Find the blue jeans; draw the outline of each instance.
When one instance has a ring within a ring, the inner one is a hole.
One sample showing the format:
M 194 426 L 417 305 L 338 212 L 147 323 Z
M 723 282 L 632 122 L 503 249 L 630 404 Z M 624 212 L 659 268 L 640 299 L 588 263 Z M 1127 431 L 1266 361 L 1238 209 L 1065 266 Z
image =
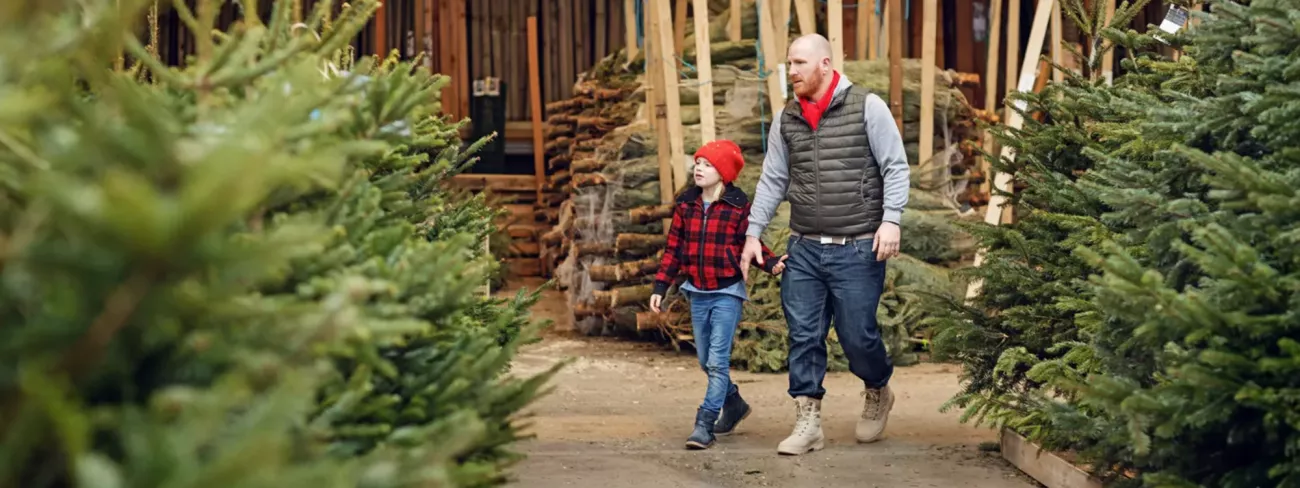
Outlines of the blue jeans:
M 878 305 L 884 286 L 886 263 L 875 259 L 871 239 L 863 239 L 842 245 L 826 244 L 813 240 L 792 236 L 787 247 L 788 258 L 781 285 L 782 305 L 789 331 L 789 393 L 792 397 L 807 396 L 820 399 L 825 393 L 822 383 L 827 367 L 827 338 L 832 321 L 853 374 L 860 378 L 868 388 L 879 388 L 887 384 L 894 370 L 882 340 L 876 317 Z
M 737 386 L 730 381 L 729 366 L 734 335 L 741 317 L 743 300 L 737 296 L 720 293 L 689 293 L 694 337 L 700 366 L 706 372 L 708 379 L 706 392 L 700 408 L 719 413 L 728 394 L 736 392 Z

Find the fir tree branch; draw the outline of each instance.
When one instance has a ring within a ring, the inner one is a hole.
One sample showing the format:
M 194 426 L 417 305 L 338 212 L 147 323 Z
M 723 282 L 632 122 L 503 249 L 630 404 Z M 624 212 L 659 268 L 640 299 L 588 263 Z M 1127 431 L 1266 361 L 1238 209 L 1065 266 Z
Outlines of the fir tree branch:
M 81 375 L 87 368 L 96 364 L 113 338 L 128 322 L 151 288 L 154 272 L 137 270 L 114 290 L 106 300 L 102 311 L 91 323 L 86 332 L 66 353 L 60 363 L 60 368 L 68 373 L 73 379 Z
M 18 158 L 36 169 L 47 170 L 51 169 L 51 164 L 42 158 L 11 134 L 0 128 L 0 142 L 10 149 Z

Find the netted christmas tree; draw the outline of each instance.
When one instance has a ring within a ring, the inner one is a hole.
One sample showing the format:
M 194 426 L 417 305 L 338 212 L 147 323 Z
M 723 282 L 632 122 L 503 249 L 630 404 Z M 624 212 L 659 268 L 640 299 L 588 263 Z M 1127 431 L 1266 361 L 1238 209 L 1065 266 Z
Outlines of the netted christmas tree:
M 965 363 L 968 383 L 953 403 L 973 415 L 1013 428 L 1052 449 L 1068 450 L 1116 486 L 1300 486 L 1293 450 L 1298 446 L 1295 361 L 1296 296 L 1294 238 L 1297 222 L 1296 97 L 1282 87 L 1296 82 L 1291 66 L 1300 37 L 1293 25 L 1277 23 L 1300 6 L 1296 1 L 1212 2 L 1213 14 L 1186 33 L 1150 35 L 1112 29 L 1106 36 L 1140 55 L 1123 60 L 1127 72 L 1110 87 L 1078 77 L 1027 98 L 1029 111 L 1045 111 L 1048 123 L 1027 122 L 1023 131 L 1002 131 L 1002 141 L 1017 148 L 1017 162 L 999 164 L 1025 182 L 1015 224 L 976 231 L 991 251 L 977 275 L 984 280 L 980 293 L 968 306 L 952 303 L 935 339 L 938 350 Z M 1176 63 L 1155 53 L 1163 41 L 1186 52 Z
M 214 28 L 221 1 L 178 2 L 173 6 L 194 35 L 196 51 L 184 67 L 166 67 L 133 33 L 153 1 L 8 1 L 0 12 L 0 329 L 0 486 L 487 486 L 503 482 L 520 409 L 538 394 L 550 372 L 523 379 L 505 374 L 514 351 L 536 328 L 525 316 L 536 294 L 495 301 L 479 293 L 494 263 L 481 246 L 498 211 L 443 189 L 444 180 L 470 164 L 475 145 L 461 152 L 455 124 L 436 114 L 443 77 L 427 73 L 415 62 L 352 60 L 343 47 L 360 31 L 379 4 L 364 0 L 339 9 L 322 0 L 300 25 L 292 21 L 293 1 L 242 3 L 240 20 L 224 32 Z

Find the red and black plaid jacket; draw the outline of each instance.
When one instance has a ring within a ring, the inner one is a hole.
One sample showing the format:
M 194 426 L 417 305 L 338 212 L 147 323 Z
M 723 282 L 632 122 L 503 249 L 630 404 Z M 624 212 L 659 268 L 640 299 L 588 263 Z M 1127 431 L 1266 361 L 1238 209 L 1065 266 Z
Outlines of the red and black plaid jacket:
M 693 286 L 703 290 L 714 290 L 724 288 L 742 280 L 740 262 L 749 222 L 750 204 L 744 191 L 728 184 L 721 198 L 711 204 L 706 211 L 703 204 L 701 187 L 693 187 L 686 190 L 676 200 L 672 223 L 668 234 L 666 247 L 655 280 L 654 293 L 663 295 L 680 274 L 689 279 Z M 763 269 L 770 273 L 779 259 L 764 245 L 762 249 L 764 260 Z

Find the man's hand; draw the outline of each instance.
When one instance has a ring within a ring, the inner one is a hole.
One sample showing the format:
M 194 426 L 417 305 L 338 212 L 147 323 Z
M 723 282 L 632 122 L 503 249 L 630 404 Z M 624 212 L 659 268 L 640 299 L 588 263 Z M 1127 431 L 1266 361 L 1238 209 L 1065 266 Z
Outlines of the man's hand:
M 761 267 L 764 263 L 762 253 L 762 246 L 761 242 L 758 238 L 751 236 L 747 236 L 740 261 L 740 266 L 742 273 L 742 278 L 748 282 L 748 270 L 750 262 L 755 262 Z
M 649 305 L 651 310 L 656 313 L 662 312 L 660 308 L 663 296 L 658 294 L 655 294 L 651 296 Z
M 882 261 L 899 255 L 900 241 L 900 230 L 897 224 L 890 222 L 883 222 L 878 229 L 873 240 L 873 250 L 877 255 L 877 260 Z

